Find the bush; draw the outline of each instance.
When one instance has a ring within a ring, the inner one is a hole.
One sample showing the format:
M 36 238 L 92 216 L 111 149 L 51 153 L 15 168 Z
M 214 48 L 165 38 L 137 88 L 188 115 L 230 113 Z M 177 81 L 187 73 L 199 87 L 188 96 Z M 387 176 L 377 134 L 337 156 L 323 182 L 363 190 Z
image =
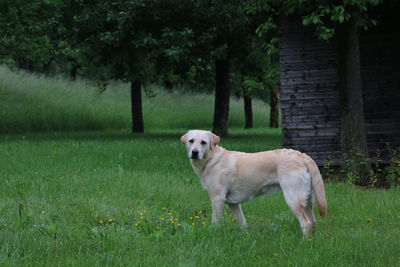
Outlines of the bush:
M 391 151 L 391 156 L 389 166 L 388 165 L 385 169 L 386 176 L 386 180 L 389 186 L 400 186 L 400 161 L 399 152 L 395 150 L 396 151 Z
M 342 164 L 341 166 L 335 168 L 330 161 L 325 161 L 322 167 L 322 172 L 325 179 L 337 182 L 343 182 L 349 184 L 360 185 L 360 181 L 368 181 L 367 186 L 372 188 L 400 186 L 400 158 L 399 151 L 388 149 L 390 159 L 388 161 L 382 160 L 380 151 L 376 153 L 376 157 L 369 175 L 365 180 L 364 177 L 359 177 L 354 171 L 354 169 L 365 165 L 370 159 L 361 160 L 357 161 L 351 160 L 345 155 L 343 155 Z

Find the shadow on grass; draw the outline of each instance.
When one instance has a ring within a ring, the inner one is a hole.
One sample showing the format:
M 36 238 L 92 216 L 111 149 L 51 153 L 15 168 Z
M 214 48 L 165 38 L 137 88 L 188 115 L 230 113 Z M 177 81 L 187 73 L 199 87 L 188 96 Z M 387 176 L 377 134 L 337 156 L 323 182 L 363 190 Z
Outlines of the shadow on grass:
M 33 132 L 22 134 L 0 134 L 0 142 L 17 141 L 45 142 L 52 141 L 65 141 L 69 140 L 82 141 L 105 141 L 128 140 L 164 140 L 179 141 L 181 136 L 188 130 L 185 129 L 178 129 L 174 130 L 156 130 L 143 133 L 132 133 L 127 130 L 83 131 L 50 132 Z M 253 129 L 249 130 L 237 129 L 232 129 L 228 137 L 222 137 L 221 140 L 226 142 L 251 140 L 251 142 L 265 142 L 265 140 L 273 140 L 276 142 L 280 142 L 281 136 L 279 129 L 269 129 Z

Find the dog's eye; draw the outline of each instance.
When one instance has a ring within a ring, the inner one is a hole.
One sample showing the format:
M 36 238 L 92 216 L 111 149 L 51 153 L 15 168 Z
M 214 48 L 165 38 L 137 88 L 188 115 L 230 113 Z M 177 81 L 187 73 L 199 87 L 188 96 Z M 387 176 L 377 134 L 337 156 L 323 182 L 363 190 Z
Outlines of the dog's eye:
M 206 141 L 201 141 L 201 145 L 206 145 L 207 144 Z
M 189 142 L 191 144 L 195 141 L 192 139 L 190 139 Z

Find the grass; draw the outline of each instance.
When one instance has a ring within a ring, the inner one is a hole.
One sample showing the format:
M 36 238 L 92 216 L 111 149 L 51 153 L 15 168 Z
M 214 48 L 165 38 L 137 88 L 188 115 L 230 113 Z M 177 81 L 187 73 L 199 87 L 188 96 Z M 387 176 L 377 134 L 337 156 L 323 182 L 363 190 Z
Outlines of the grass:
M 346 184 L 327 183 L 328 215 L 325 219 L 318 218 L 318 228 L 312 238 L 303 240 L 298 222 L 289 210 L 280 193 L 260 198 L 242 205 L 250 227 L 246 231 L 240 228 L 228 211 L 219 226 L 210 226 L 211 205 L 206 192 L 202 190 L 198 179 L 193 172 L 179 138 L 189 128 L 207 128 L 211 123 L 211 95 L 158 94 L 155 98 L 146 97 L 144 105 L 148 132 L 142 135 L 129 133 L 127 110 L 129 107 L 125 85 L 117 84 L 100 96 L 95 89 L 83 81 L 72 83 L 67 81 L 14 73 L 0 67 L 0 128 L 0 199 L 0 266 L 205 266 L 399 266 L 400 229 L 399 188 L 386 190 L 362 189 Z M 262 128 L 267 118 L 265 107 L 260 101 L 255 103 L 257 129 L 242 130 L 241 103 L 232 102 L 231 135 L 220 143 L 227 149 L 251 152 L 282 147 L 280 131 Z M 192 109 L 194 100 L 202 108 L 196 114 Z
M 22 135 L 2 135 L 0 141 L 0 176 L 2 188 L 0 192 L 0 262 L 5 266 L 31 266 L 150 265 L 201 266 L 205 264 L 213 266 L 293 266 L 399 266 L 400 233 L 399 188 L 387 190 L 359 189 L 350 185 L 328 183 L 326 187 L 329 206 L 327 219 L 319 220 L 318 229 L 311 239 L 303 240 L 297 221 L 288 209 L 281 194 L 264 197 L 243 205 L 250 228 L 244 231 L 233 221 L 229 211 L 219 226 L 210 226 L 210 201 L 194 175 L 179 139 L 181 132 L 168 130 L 142 135 L 132 135 L 128 132 L 118 131 L 63 133 L 41 133 Z M 274 130 L 234 130 L 232 136 L 221 141 L 225 148 L 249 151 L 280 147 L 280 134 Z M 173 215 L 174 225 L 169 221 Z
M 73 82 L 60 78 L 52 78 L 34 75 L 23 72 L 14 72 L 3 66 L 0 66 L 0 133 L 19 133 L 33 131 L 65 131 L 88 130 L 121 129 L 127 129 L 131 128 L 129 84 L 112 82 L 103 94 L 94 84 L 84 80 L 80 80 Z M 212 126 L 214 96 L 206 94 L 184 94 L 180 91 L 169 94 L 153 86 L 146 88 L 153 91 L 152 96 L 143 95 L 143 111 L 146 132 L 165 129 L 190 128 L 208 128 Z M 268 123 L 269 106 L 260 100 L 253 100 L 254 128 L 264 128 Z M 230 107 L 230 127 L 240 127 L 244 126 L 243 105 L 242 101 L 232 99 Z

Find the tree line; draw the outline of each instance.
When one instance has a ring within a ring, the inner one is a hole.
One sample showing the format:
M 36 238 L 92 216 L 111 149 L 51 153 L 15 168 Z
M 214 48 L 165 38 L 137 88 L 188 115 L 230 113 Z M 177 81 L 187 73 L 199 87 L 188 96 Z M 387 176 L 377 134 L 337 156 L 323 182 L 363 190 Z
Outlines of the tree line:
M 265 99 L 271 92 L 276 95 L 278 81 L 277 60 L 276 53 L 272 52 L 275 25 L 267 30 L 259 29 L 267 16 L 265 8 L 256 1 L 184 0 L 120 0 L 116 1 L 96 0 L 81 1 L 77 0 L 51 0 L 17 1 L 5 0 L 0 2 L 0 62 L 32 72 L 45 73 L 67 73 L 72 80 L 79 75 L 100 80 L 119 79 L 131 83 L 132 117 L 132 132 L 144 132 L 141 98 L 143 84 L 159 82 L 170 92 L 174 86 L 181 85 L 196 90 L 215 91 L 215 105 L 213 129 L 217 134 L 226 135 L 228 128 L 229 100 L 231 95 L 243 96 L 245 105 L 246 128 L 252 128 L 252 115 L 251 102 L 252 96 L 257 95 Z M 273 116 L 272 126 L 277 127 L 278 116 Z M 278 107 L 275 100 L 273 107 Z
M 277 25 L 280 17 L 295 14 L 302 16 L 304 26 L 313 24 L 320 39 L 328 40 L 334 35 L 336 26 L 351 23 L 364 27 L 377 22 L 364 14 L 370 7 L 380 4 L 382 0 L 337 0 L 333 1 L 275 0 L 247 0 L 243 1 L 227 0 L 72 0 L 1 0 L 0 5 L 0 62 L 33 72 L 46 73 L 68 73 L 72 80 L 79 75 L 101 80 L 118 79 L 131 83 L 132 119 L 132 132 L 144 132 L 142 109 L 142 88 L 145 83 L 161 82 L 169 92 L 174 86 L 181 85 L 197 90 L 215 91 L 215 103 L 213 131 L 222 136 L 228 133 L 229 100 L 232 95 L 244 97 L 245 127 L 252 128 L 252 117 L 251 102 L 252 96 L 258 95 L 265 99 L 269 96 L 271 107 L 271 127 L 278 127 L 278 87 L 279 73 L 277 51 Z

